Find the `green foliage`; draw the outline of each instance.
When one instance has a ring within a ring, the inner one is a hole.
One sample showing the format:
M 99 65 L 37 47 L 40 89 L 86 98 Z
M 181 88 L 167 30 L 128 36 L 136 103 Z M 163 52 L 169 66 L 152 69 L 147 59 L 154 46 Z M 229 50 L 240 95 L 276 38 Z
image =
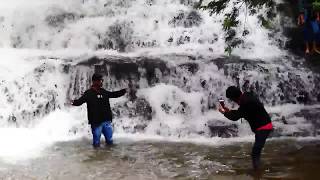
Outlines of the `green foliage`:
M 239 23 L 240 22 L 235 19 L 236 18 L 229 17 L 227 17 L 224 19 L 223 26 L 224 31 L 228 31 L 232 29 L 233 28 L 237 27 Z
M 312 4 L 314 10 L 319 11 L 320 11 L 320 1 L 319 0 L 315 0 Z
M 220 14 L 222 10 L 223 11 L 226 8 L 230 0 L 219 0 L 215 1 L 211 1 L 207 6 L 201 6 L 200 4 L 200 8 L 207 10 L 209 10 L 212 16 L 212 14 Z
M 243 23 L 239 18 L 239 11 L 242 7 L 246 6 L 246 15 L 252 15 L 257 14 L 258 10 L 264 7 L 268 8 L 266 13 L 267 17 L 264 17 L 261 15 L 258 17 L 262 26 L 268 29 L 272 29 L 271 22 L 272 18 L 276 15 L 274 11 L 275 4 L 274 0 L 237 0 L 232 3 L 231 2 L 232 8 L 231 12 L 225 13 L 223 22 L 222 26 L 225 33 L 225 40 L 226 44 L 225 51 L 228 55 L 231 55 L 232 49 L 237 47 L 243 43 L 245 36 L 250 33 L 245 27 L 246 19 Z M 201 0 L 200 3 L 199 8 L 210 12 L 210 15 L 216 14 L 220 14 L 224 12 L 229 4 L 230 4 L 230 0 L 214 0 L 210 2 L 205 6 L 201 6 Z M 238 35 L 236 30 L 239 28 L 242 23 L 244 25 L 242 34 Z
M 262 26 L 267 29 L 272 29 L 272 26 L 270 21 L 261 15 L 259 15 L 258 18 Z
M 224 21 L 223 25 L 223 29 L 226 31 L 230 29 L 232 27 L 234 27 L 234 24 L 232 23 L 232 19 L 228 18 L 225 18 Z

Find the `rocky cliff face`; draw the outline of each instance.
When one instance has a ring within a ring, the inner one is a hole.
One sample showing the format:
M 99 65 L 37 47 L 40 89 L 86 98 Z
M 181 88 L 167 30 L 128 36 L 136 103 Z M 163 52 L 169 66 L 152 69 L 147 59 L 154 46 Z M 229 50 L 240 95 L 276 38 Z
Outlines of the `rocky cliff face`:
M 2 122 L 8 122 L 17 126 L 28 126 L 34 123 L 34 119 L 40 118 L 57 109 L 68 109 L 67 103 L 72 99 L 80 97 L 85 90 L 90 87 L 92 73 L 97 72 L 103 74 L 105 81 L 104 87 L 110 91 L 128 87 L 130 91 L 123 98 L 111 100 L 115 119 L 116 129 L 121 132 L 132 133 L 136 132 L 171 136 L 185 137 L 191 135 L 230 137 L 240 136 L 247 131 L 238 127 L 247 125 L 227 120 L 216 111 L 218 97 L 224 96 L 226 87 L 230 85 L 238 85 L 245 91 L 253 92 L 259 96 L 262 101 L 268 108 L 276 125 L 276 131 L 275 136 L 285 135 L 294 136 L 302 136 L 317 135 L 319 125 L 314 118 L 318 112 L 317 105 L 320 101 L 319 87 L 320 75 L 311 72 L 300 63 L 300 59 L 285 57 L 280 60 L 275 60 L 271 63 L 258 60 L 254 61 L 233 57 L 223 57 L 217 58 L 209 57 L 172 54 L 154 57 L 139 57 L 117 56 L 94 57 L 80 60 L 66 60 L 62 63 L 56 63 L 57 59 L 44 59 L 44 63 L 27 76 L 10 83 L 3 83 L 1 87 L 8 106 L 12 109 L 10 114 L 1 113 Z M 85 105 L 78 110 L 82 115 L 82 121 L 86 121 Z

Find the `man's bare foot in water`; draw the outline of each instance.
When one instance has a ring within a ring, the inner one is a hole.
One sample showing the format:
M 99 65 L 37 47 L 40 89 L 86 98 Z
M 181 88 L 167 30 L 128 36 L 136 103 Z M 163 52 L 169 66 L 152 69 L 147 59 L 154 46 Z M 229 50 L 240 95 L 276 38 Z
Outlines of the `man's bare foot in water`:
M 309 49 L 306 49 L 305 52 L 305 54 L 310 54 L 310 53 Z
M 320 54 L 320 50 L 318 50 L 316 43 L 317 42 L 313 42 L 313 44 L 312 49 L 313 47 L 312 51 L 318 54 Z
M 310 46 L 309 46 L 309 43 L 306 42 L 305 44 L 305 54 L 310 54 Z M 313 45 L 314 45 L 314 44 Z M 314 46 L 313 46 L 314 47 Z

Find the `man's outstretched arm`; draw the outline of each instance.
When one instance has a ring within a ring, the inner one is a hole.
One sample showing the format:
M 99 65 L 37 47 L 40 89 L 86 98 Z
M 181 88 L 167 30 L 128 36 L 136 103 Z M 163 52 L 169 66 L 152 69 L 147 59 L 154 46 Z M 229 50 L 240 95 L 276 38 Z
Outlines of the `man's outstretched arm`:
M 126 89 L 122 89 L 122 90 L 112 92 L 108 91 L 106 91 L 109 98 L 117 98 L 122 96 L 126 93 Z
M 85 92 L 80 98 L 72 101 L 72 105 L 75 106 L 80 106 L 81 105 L 87 101 L 87 93 Z

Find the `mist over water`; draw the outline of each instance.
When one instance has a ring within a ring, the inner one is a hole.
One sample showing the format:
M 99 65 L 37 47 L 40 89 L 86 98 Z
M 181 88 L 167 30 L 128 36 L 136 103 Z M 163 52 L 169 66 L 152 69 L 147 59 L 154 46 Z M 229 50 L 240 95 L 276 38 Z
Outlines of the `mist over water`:
M 118 90 L 122 88 L 130 87 L 130 92 L 124 97 L 110 100 L 115 117 L 114 121 L 115 137 L 128 137 L 133 140 L 143 139 L 180 140 L 218 144 L 224 143 L 218 139 L 227 138 L 229 142 L 253 140 L 247 122 L 230 122 L 215 110 L 218 97 L 224 96 L 226 86 L 238 84 L 245 90 L 253 89 L 265 104 L 273 119 L 276 130 L 274 136 L 314 137 L 319 135 L 319 124 L 315 118 L 319 112 L 319 75 L 309 71 L 300 63 L 301 59 L 297 58 L 279 47 L 278 39 L 285 41 L 280 32 L 275 33 L 261 27 L 256 15 L 247 17 L 245 26 L 250 32 L 244 44 L 234 50 L 232 58 L 227 58 L 224 53 L 225 43 L 222 27 L 223 15 L 210 16 L 208 12 L 194 8 L 198 1 L 188 0 L 59 0 L 12 0 L 8 1 L 2 0 L 0 4 L 0 100 L 0 140 L 3 144 L 0 154 L 0 158 L 10 161 L 14 161 L 37 156 L 47 147 L 58 141 L 68 141 L 81 137 L 90 138 L 90 130 L 87 124 L 86 106 L 70 107 L 70 100 L 78 97 L 90 86 L 92 74 L 96 71 L 103 72 L 106 90 Z M 9 139 L 6 134 L 15 134 Z M 277 25 L 280 16 L 273 23 Z M 231 107 L 237 107 L 227 102 Z

